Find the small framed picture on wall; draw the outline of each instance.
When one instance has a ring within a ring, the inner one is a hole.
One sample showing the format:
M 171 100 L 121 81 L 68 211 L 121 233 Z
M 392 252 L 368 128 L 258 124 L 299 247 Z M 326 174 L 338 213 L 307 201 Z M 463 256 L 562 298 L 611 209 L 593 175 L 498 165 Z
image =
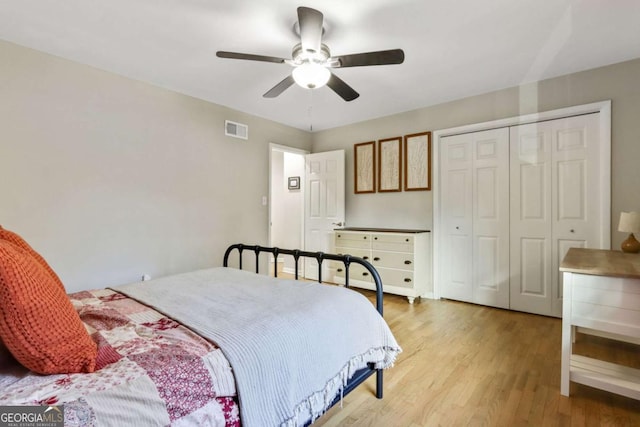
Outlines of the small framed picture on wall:
M 288 189 L 291 190 L 296 190 L 300 189 L 300 177 L 298 176 L 288 177 Z
M 375 184 L 375 167 L 376 163 L 375 141 L 354 144 L 354 193 L 358 194 L 365 193 L 373 193 L 376 191 Z
M 423 132 L 404 136 L 404 191 L 426 191 L 431 190 L 431 132 Z
M 395 137 L 378 141 L 378 192 L 396 192 L 401 191 L 401 175 L 402 153 L 402 137 Z

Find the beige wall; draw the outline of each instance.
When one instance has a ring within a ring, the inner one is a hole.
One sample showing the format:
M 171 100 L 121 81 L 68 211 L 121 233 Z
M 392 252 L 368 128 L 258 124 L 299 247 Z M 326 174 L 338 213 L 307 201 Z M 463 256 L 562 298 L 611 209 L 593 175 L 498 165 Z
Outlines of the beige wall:
M 411 192 L 368 194 L 353 194 L 353 144 L 429 130 L 433 131 L 468 124 L 484 122 L 493 120 L 612 99 L 612 246 L 617 249 L 626 236 L 616 230 L 621 210 L 640 210 L 640 59 L 631 61 L 481 95 L 317 133 L 313 134 L 313 151 L 317 152 L 343 148 L 347 151 L 347 224 L 353 226 L 404 227 L 432 228 L 432 192 Z
M 612 104 L 612 243 L 617 248 L 624 236 L 616 231 L 620 210 L 640 210 L 640 204 L 640 59 L 571 75 L 312 134 L 112 74 L 0 41 L 0 224 L 21 234 L 49 260 L 70 291 L 120 284 L 137 280 L 143 273 L 158 276 L 220 264 L 226 245 L 240 241 L 266 244 L 268 213 L 260 198 L 268 193 L 268 160 L 270 142 L 318 152 L 345 148 L 347 153 L 347 225 L 425 228 L 432 227 L 432 192 L 409 192 L 353 195 L 353 143 L 492 120 L 610 99 Z M 223 136 L 224 118 L 250 125 L 249 142 Z
M 0 224 L 23 235 L 50 263 L 59 274 L 69 291 L 120 284 L 138 280 L 143 273 L 158 276 L 221 264 L 224 248 L 237 242 L 267 244 L 268 209 L 261 204 L 262 195 L 268 195 L 269 142 L 309 149 L 312 140 L 309 133 L 18 46 L 0 41 Z M 224 136 L 224 119 L 249 124 L 249 141 Z

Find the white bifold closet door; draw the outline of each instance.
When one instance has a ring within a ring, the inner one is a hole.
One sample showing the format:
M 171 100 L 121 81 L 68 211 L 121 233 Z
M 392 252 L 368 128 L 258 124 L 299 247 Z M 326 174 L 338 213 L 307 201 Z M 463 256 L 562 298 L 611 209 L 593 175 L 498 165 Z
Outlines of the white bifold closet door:
M 510 222 L 511 264 L 511 309 L 548 315 L 562 316 L 562 277 L 559 271 L 559 265 L 570 247 L 601 248 L 600 238 L 601 224 L 600 207 L 602 203 L 600 190 L 599 131 L 598 113 L 510 127 L 511 209 Z
M 440 295 L 446 298 L 546 315 L 562 316 L 562 284 L 558 266 L 570 247 L 602 248 L 602 228 L 609 225 L 602 223 L 601 206 L 610 202 L 602 200 L 599 181 L 601 172 L 599 130 L 599 117 L 598 113 L 443 137 L 440 141 L 440 225 L 442 229 L 439 245 Z
M 442 200 L 443 236 L 440 249 L 442 253 L 442 297 L 498 307 L 509 308 L 509 132 L 507 128 L 444 137 L 441 154 Z

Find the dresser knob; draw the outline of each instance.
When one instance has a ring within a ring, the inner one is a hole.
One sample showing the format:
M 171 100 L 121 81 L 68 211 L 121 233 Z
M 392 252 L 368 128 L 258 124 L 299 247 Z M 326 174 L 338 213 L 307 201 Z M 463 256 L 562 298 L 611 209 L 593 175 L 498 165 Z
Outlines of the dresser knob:
M 409 265 L 412 264 L 412 261 L 408 260 L 405 260 L 404 263 L 405 265 Z
M 363 272 L 362 274 L 363 276 L 367 276 L 370 274 L 367 272 Z
M 571 229 L 570 232 L 573 233 L 575 232 L 574 229 Z
M 405 278 L 404 281 L 405 282 L 409 283 L 410 281 L 411 283 L 411 279 L 409 278 Z
M 368 236 L 363 236 L 363 240 L 364 238 L 366 241 L 367 237 Z
M 342 268 L 338 268 L 337 271 L 337 272 L 341 272 L 344 270 Z
M 374 257 L 373 261 L 374 259 L 374 261 L 378 261 L 381 259 L 378 257 Z
M 374 240 L 378 240 L 378 238 L 376 237 L 374 237 Z
M 363 258 L 364 260 L 368 260 L 370 258 L 368 256 L 364 256 Z
M 406 242 L 410 242 L 409 241 L 408 237 L 407 239 L 405 239 Z

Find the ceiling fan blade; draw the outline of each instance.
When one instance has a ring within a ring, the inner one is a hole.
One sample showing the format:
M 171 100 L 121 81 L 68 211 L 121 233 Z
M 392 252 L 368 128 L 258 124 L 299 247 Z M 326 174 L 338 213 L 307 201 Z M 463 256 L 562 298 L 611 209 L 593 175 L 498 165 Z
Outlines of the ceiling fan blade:
M 271 89 L 264 94 L 263 97 L 268 98 L 274 98 L 278 96 L 288 88 L 293 85 L 295 81 L 291 75 L 287 76 L 287 77 L 277 84 Z
M 298 20 L 302 47 L 304 51 L 315 53 L 316 52 L 320 52 L 321 46 L 321 40 L 323 28 L 323 14 L 320 12 L 314 9 L 306 7 L 298 7 L 297 11 L 298 15 Z
M 258 55 L 241 53 L 222 51 L 217 51 L 216 56 L 221 58 L 236 59 L 249 60 L 265 62 L 280 63 L 285 63 L 286 59 L 269 56 Z
M 351 101 L 359 97 L 359 93 L 354 90 L 354 89 L 341 79 L 332 73 L 330 78 L 327 84 L 330 88 L 347 102 Z
M 331 65 L 336 68 L 343 67 L 352 67 L 363 66 L 380 65 L 401 64 L 404 60 L 404 53 L 402 49 L 394 49 L 390 50 L 372 52 L 355 54 L 338 56 L 330 58 L 328 62 L 333 63 L 337 62 L 339 65 Z

